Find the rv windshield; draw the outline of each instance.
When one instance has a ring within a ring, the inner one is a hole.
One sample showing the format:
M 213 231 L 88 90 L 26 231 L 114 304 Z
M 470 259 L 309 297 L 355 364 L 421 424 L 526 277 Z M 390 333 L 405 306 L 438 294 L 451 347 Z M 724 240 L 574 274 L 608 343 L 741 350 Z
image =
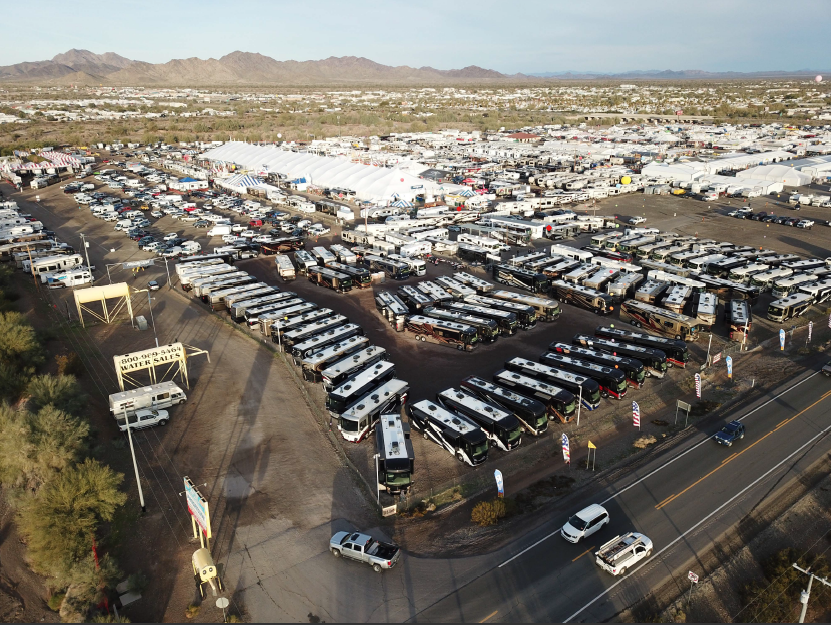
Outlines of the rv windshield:
M 591 393 L 587 394 L 584 391 L 583 396 L 585 400 L 592 404 L 596 404 L 600 402 L 600 393 L 599 389 Z
M 358 422 L 349 420 L 344 418 L 340 418 L 340 426 L 343 431 L 354 432 L 358 431 L 359 426 Z
M 576 399 L 572 399 L 572 401 L 564 405 L 562 411 L 564 417 L 568 417 L 574 413 L 576 409 Z
M 408 486 L 411 482 L 411 476 L 409 472 L 393 473 L 387 472 L 385 481 L 388 486 Z
M 472 451 L 471 458 L 474 460 L 478 459 L 487 454 L 488 448 L 488 444 L 487 439 L 481 443 L 474 446 L 472 446 Z
M 784 308 L 774 305 L 770 305 L 768 309 L 768 316 L 774 318 L 784 318 Z
M 641 383 L 645 380 L 645 370 L 643 366 L 640 367 L 640 368 L 635 374 L 634 378 L 636 382 Z
M 507 445 L 513 444 L 521 435 L 521 429 L 518 424 L 516 427 L 510 430 L 502 429 L 499 430 L 499 436 L 502 441 Z
M 616 388 L 617 393 L 621 393 L 626 390 L 628 385 L 625 379 L 618 382 Z

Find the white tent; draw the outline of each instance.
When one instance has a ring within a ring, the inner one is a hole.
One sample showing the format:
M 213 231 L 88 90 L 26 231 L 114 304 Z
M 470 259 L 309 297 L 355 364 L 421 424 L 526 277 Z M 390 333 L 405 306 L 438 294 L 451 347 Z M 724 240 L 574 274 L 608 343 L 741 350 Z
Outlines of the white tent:
M 675 163 L 667 164 L 653 162 L 646 165 L 642 170 L 642 174 L 647 177 L 664 180 L 670 180 L 678 182 L 691 182 L 700 178 L 706 174 L 706 164 L 701 162 L 697 162 Z
M 281 149 L 274 146 L 258 146 L 240 142 L 230 142 L 205 153 L 201 158 L 235 164 L 246 170 L 275 172 L 283 174 L 290 178 L 306 178 L 307 182 L 320 187 L 338 187 L 353 190 L 359 199 L 374 201 L 388 201 L 395 197 L 411 201 L 419 195 L 440 195 L 457 191 L 463 187 L 450 184 L 440 184 L 414 176 L 406 171 L 356 163 L 345 157 L 329 157 Z
M 794 187 L 806 185 L 812 181 L 812 177 L 810 174 L 801 172 L 792 167 L 785 165 L 762 165 L 738 172 L 735 178 L 742 179 L 759 179 L 780 182 L 786 186 Z

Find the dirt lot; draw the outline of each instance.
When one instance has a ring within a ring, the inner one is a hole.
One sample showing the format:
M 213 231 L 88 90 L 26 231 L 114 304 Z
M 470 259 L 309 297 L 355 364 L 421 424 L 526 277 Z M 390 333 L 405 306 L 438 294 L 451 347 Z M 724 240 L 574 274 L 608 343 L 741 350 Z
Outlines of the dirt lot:
M 166 429 L 147 430 L 137 435 L 137 451 L 149 514 L 137 520 L 121 564 L 128 573 L 140 568 L 151 575 L 153 602 L 137 602 L 127 613 L 135 620 L 180 620 L 185 606 L 195 598 L 188 562 L 193 546 L 184 502 L 178 495 L 185 474 L 201 485 L 212 506 L 215 557 L 226 565 L 233 590 L 254 587 L 262 577 L 283 573 L 308 555 L 298 545 L 323 541 L 332 525 L 342 519 L 367 527 L 377 521 L 351 471 L 341 462 L 329 439 L 322 408 L 323 394 L 319 385 L 300 384 L 309 401 L 271 349 L 253 340 L 180 292 L 162 288 L 151 305 L 160 344 L 177 340 L 210 352 L 210 363 L 201 357 L 192 358 L 189 400 Z M 563 467 L 558 445 L 561 430 L 572 437 L 574 462 L 579 464 L 586 439 L 602 444 L 598 467 L 607 467 L 632 453 L 633 440 L 643 434 L 660 440 L 673 429 L 651 420 L 671 421 L 676 398 L 692 399 L 692 375 L 706 355 L 707 344 L 701 341 L 692 348 L 694 368 L 672 370 L 664 381 L 649 380 L 645 389 L 632 391 L 624 401 L 605 400 L 598 411 L 581 413 L 581 426 L 556 426 L 538 442 L 527 436 L 520 450 L 507 454 L 492 449 L 490 461 L 478 471 L 465 467 L 435 445 L 414 437 L 416 457 L 416 497 L 428 497 L 470 475 L 486 480 L 495 467 L 514 477 L 507 489 L 513 493 Z M 587 311 L 567 307 L 560 319 L 467 353 L 413 341 L 408 334 L 397 334 L 375 310 L 372 292 L 402 285 L 390 282 L 340 296 L 301 279 L 282 287 L 343 314 L 362 326 L 373 343 L 388 349 L 399 376 L 411 385 L 411 401 L 428 397 L 473 373 L 488 378 L 511 356 L 535 358 L 554 340 L 569 341 L 576 332 L 591 333 L 601 320 Z M 737 202 L 710 205 L 690 199 L 636 194 L 601 202 L 598 214 L 645 215 L 649 226 L 705 237 L 825 257 L 831 245 L 831 228 L 817 226 L 810 232 L 724 217 Z M 96 325 L 84 331 L 62 321 L 69 294 L 50 292 L 45 297 L 53 304 L 48 321 L 60 329 L 66 347 L 83 355 L 90 374 L 85 379 L 103 443 L 112 448 L 116 466 L 127 475 L 126 487 L 132 497 L 135 492 L 128 454 L 106 415 L 105 396 L 117 390 L 110 356 L 152 346 L 152 332 L 137 333 L 123 320 L 112 326 Z M 107 224 L 76 208 L 72 199 L 53 187 L 38 191 L 40 206 L 33 204 L 34 191 L 16 195 L 19 202 L 70 243 L 79 246 L 78 232 L 87 234 L 91 259 L 100 277 L 109 263 L 113 281 L 126 280 L 141 289 L 150 278 L 166 284 L 165 266 L 158 265 L 133 278 L 114 263 L 150 257 Z M 756 356 L 735 356 L 736 382 L 728 384 L 721 369 L 705 373 L 705 396 L 719 403 L 759 382 L 789 374 L 788 355 Z M 426 553 L 471 541 L 465 511 L 447 526 L 445 545 L 435 544 L 435 533 L 414 530 L 418 520 L 403 520 L 386 530 L 405 540 L 408 549 Z M 206 239 L 204 231 L 165 216 L 153 225 L 159 233 L 178 232 L 197 239 L 205 250 L 220 243 Z M 373 479 L 373 441 L 344 448 L 367 482 Z M 762 298 L 755 308 L 754 341 L 768 339 L 778 328 L 762 319 L 768 299 Z M 239 266 L 271 283 L 277 282 L 271 259 L 243 261 Z M 644 418 L 642 433 L 632 431 L 630 399 L 638 399 Z M 136 313 L 150 317 L 145 293 L 132 298 Z M 726 343 L 720 323 L 714 328 L 713 353 Z M 426 279 L 452 272 L 447 265 L 429 266 Z M 199 621 L 218 617 L 211 606 L 200 613 Z M 823 209 L 804 209 L 797 215 L 813 217 Z M 277 612 L 285 618 L 298 618 L 296 610 Z M 756 199 L 752 206 L 764 210 L 764 200 Z M 587 235 L 570 244 L 587 245 Z M 338 241 L 337 233 L 319 244 Z

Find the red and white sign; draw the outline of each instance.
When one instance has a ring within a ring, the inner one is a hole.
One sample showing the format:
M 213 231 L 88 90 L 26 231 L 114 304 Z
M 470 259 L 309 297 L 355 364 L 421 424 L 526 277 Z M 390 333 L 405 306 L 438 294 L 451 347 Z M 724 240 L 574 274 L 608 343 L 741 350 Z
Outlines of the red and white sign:
M 697 398 L 701 399 L 701 378 L 700 374 L 696 373 L 695 376 L 695 382 L 696 394 Z
M 691 571 L 689 571 L 688 575 L 688 579 L 693 583 L 698 583 L 699 581 L 699 576 L 695 573 Z

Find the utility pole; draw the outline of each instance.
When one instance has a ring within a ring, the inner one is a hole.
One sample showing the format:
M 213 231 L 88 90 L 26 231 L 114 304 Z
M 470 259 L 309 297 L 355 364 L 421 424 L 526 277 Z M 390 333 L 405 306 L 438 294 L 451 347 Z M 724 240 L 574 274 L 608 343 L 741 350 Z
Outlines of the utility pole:
M 88 253 L 88 245 L 85 239 L 85 235 L 83 233 L 79 233 L 84 249 L 87 262 L 87 267 L 90 271 L 91 272 L 92 271 Z
M 793 563 L 793 567 L 797 570 L 805 574 L 810 576 L 807 590 L 802 591 L 800 598 L 800 602 L 802 605 L 801 614 L 799 619 L 799 623 L 803 623 L 806 615 L 813 580 L 815 579 L 820 582 L 829 587 L 831 587 L 831 582 L 827 581 L 827 578 L 821 578 L 810 572 L 810 566 L 807 570 L 800 567 L 795 563 Z
M 577 412 L 577 425 L 579 428 L 580 420 L 580 416 L 582 400 L 582 386 L 581 384 L 579 391 L 578 407 Z

